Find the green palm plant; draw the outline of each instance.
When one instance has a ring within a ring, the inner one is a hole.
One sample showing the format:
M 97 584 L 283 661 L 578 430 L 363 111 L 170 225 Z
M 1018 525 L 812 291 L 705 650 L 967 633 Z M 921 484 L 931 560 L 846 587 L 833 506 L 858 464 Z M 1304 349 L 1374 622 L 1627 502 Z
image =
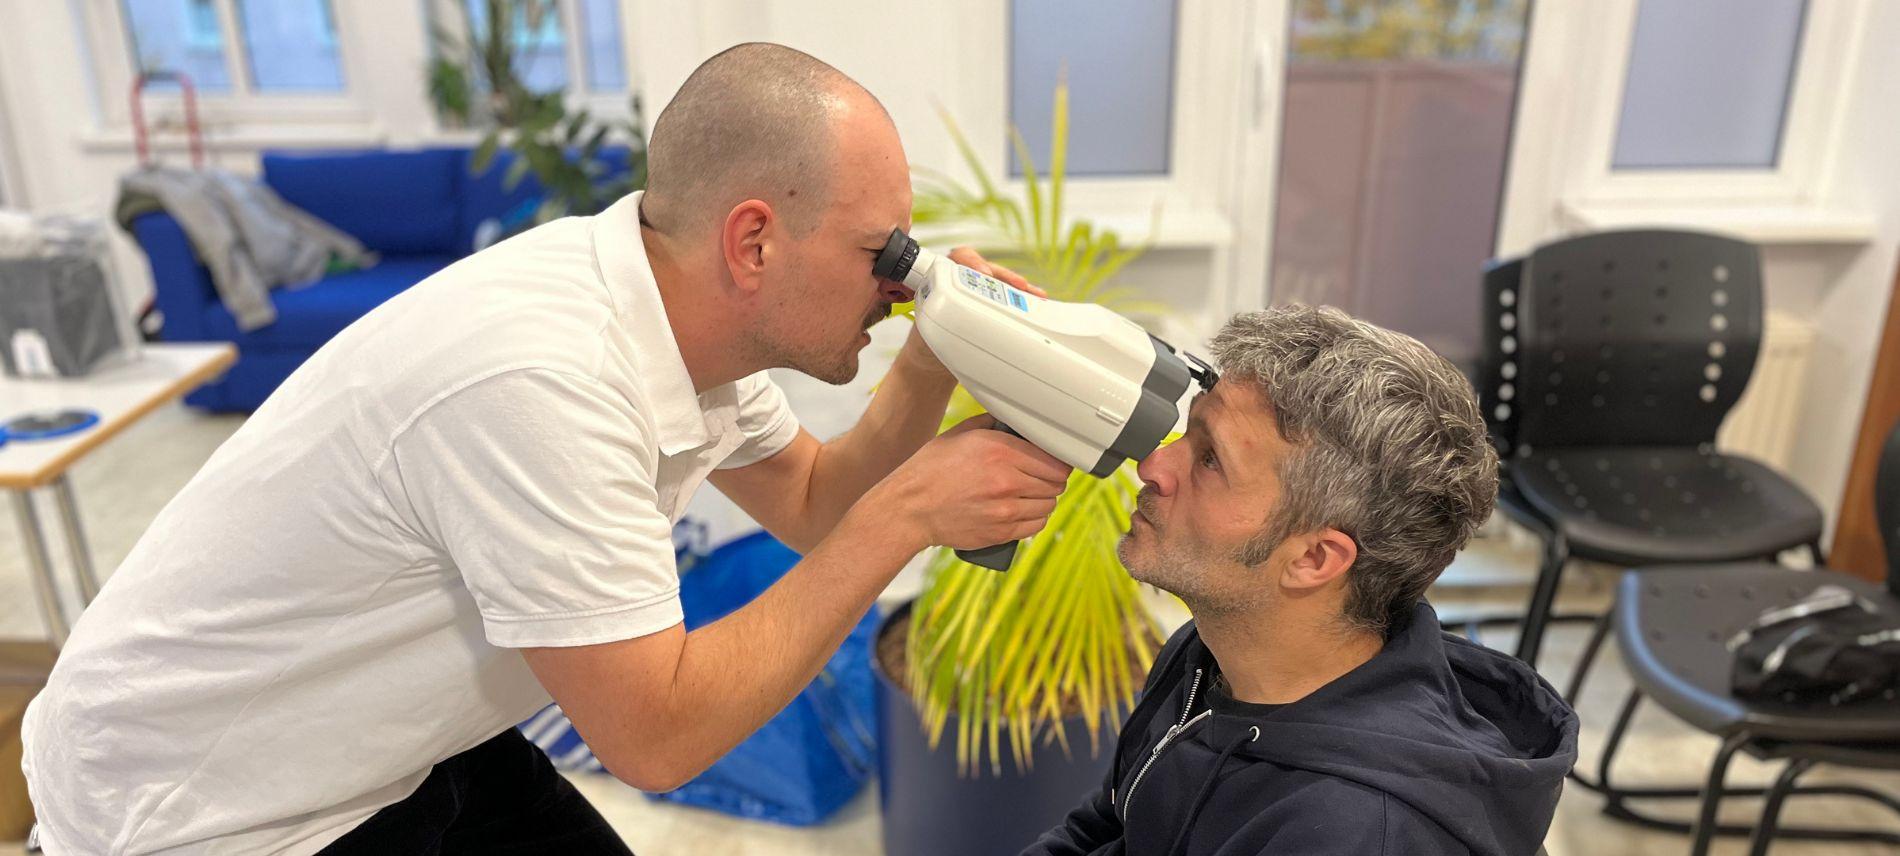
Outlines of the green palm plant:
M 913 606 L 905 646 L 905 675 L 932 748 L 939 746 L 954 714 L 958 769 L 968 775 L 1001 774 L 1005 743 L 1018 771 L 1028 771 L 1038 740 L 1072 751 L 1064 719 L 1079 713 L 1086 723 L 1091 754 L 1099 750 L 1102 731 L 1119 727 L 1162 639 L 1159 628 L 1141 603 L 1139 585 L 1126 574 L 1115 553 L 1140 486 L 1131 462 L 1103 480 L 1075 472 L 1043 533 L 1024 544 L 1012 571 L 1001 573 L 960 562 L 949 548 L 936 551 L 929 560 L 923 592 Z M 1146 245 L 1126 246 L 1114 232 L 1064 217 L 1063 193 L 1068 125 L 1067 86 L 1059 83 L 1055 93 L 1048 175 L 1042 181 L 1020 133 L 1011 129 L 1011 141 L 1024 171 L 1024 201 L 1005 195 L 991 180 L 960 129 L 946 113 L 943 118 L 976 185 L 969 187 L 943 174 L 921 171 L 913 215 L 918 225 L 976 226 L 983 241 L 999 249 L 993 260 L 1018 271 L 1058 300 L 1098 302 L 1122 312 L 1163 313 L 1166 307 L 1109 284 L 1116 273 L 1147 249 Z M 945 429 L 983 411 L 960 387 L 944 419 Z
M 536 46 L 545 21 L 559 17 L 554 0 L 479 0 L 480 16 L 475 5 L 459 0 L 453 4 L 461 19 L 460 33 L 439 25 L 432 27 L 433 57 L 424 73 L 430 99 L 444 123 L 459 127 L 474 125 L 485 130 L 468 163 L 471 175 L 485 174 L 502 148 L 511 149 L 516 156 L 503 178 L 503 188 L 512 191 L 531 171 L 544 189 L 544 199 L 533 215 L 535 224 L 572 214 L 593 215 L 645 184 L 646 150 L 639 95 L 630 96 L 628 118 L 599 118 L 583 108 L 570 111 L 562 91 L 537 92 L 527 85 L 527 71 L 516 53 L 525 46 Z M 603 151 L 614 144 L 629 148 L 628 169 L 615 173 Z

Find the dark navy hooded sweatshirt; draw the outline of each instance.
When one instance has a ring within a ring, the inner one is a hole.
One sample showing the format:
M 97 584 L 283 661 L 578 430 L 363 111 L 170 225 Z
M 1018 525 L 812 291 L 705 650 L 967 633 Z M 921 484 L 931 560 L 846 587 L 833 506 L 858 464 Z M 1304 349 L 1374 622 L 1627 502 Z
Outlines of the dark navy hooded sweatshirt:
M 1025 856 L 1249 856 L 1257 854 L 1530 856 L 1538 851 L 1553 816 L 1565 775 L 1575 762 L 1578 724 L 1575 714 L 1538 675 L 1518 660 L 1445 633 L 1430 606 L 1421 602 L 1372 660 L 1296 702 L 1275 706 L 1245 704 L 1222 691 L 1218 665 L 1190 621 L 1159 653 L 1139 703 L 1124 726 L 1108 781 L 1060 825 L 1024 851 Z

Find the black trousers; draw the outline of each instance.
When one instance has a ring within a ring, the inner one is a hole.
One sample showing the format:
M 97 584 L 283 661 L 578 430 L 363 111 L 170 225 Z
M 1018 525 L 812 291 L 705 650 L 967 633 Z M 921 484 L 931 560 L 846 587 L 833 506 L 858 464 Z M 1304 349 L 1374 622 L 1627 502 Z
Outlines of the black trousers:
M 414 794 L 382 810 L 323 850 L 322 854 L 426 856 L 558 854 L 632 856 L 632 852 L 585 797 L 554 769 L 546 755 L 513 728 L 436 766 Z

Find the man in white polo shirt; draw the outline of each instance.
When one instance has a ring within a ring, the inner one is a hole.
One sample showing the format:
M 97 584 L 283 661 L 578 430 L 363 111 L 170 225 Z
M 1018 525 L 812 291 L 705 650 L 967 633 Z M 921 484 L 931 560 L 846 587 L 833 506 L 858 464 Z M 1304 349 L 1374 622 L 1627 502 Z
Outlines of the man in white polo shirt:
M 832 67 L 785 47 L 743 44 L 708 61 L 686 82 L 653 127 L 648 188 L 595 217 L 553 222 L 447 268 L 349 327 L 288 380 L 164 510 L 85 615 L 24 724 L 27 778 L 49 854 L 628 853 L 599 816 L 511 726 L 555 699 L 613 774 L 639 788 L 664 791 L 693 777 L 782 708 L 810 680 L 906 559 L 927 546 L 980 547 L 1039 531 L 1068 473 L 1059 462 L 1001 431 L 959 430 L 932 440 L 954 381 L 913 333 L 855 429 L 822 445 L 799 427 L 763 370 L 784 365 L 840 384 L 855 375 L 866 329 L 909 293 L 870 272 L 886 235 L 909 224 L 909 171 L 894 127 L 874 97 Z M 682 625 L 670 529 L 707 477 L 806 558 L 752 605 L 688 635 Z

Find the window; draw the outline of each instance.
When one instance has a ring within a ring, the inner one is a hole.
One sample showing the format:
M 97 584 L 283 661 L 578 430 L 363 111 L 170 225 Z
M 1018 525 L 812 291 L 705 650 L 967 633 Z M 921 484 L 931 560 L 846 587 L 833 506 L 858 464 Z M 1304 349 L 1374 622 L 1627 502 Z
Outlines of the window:
M 518 74 L 529 89 L 539 93 L 566 89 L 570 78 L 561 16 L 552 2 L 545 5 L 528 3 L 516 7 L 512 38 Z M 489 27 L 486 0 L 466 0 L 471 33 L 478 42 L 485 38 Z
M 620 12 L 618 0 L 584 0 L 579 4 L 580 16 L 580 32 L 584 34 L 588 89 L 597 92 L 624 92 L 628 88 Z
M 309 0 L 293 3 L 276 0 L 241 0 L 238 6 L 253 85 L 257 90 L 342 91 L 344 84 L 330 0 Z
M 229 92 L 232 88 L 222 32 L 212 0 L 123 0 L 124 18 L 136 72 L 170 71 L 186 74 L 198 90 L 207 93 Z M 153 89 L 175 89 L 174 84 L 154 84 Z
M 1760 243 L 1853 243 L 1872 235 L 1874 219 L 1833 179 L 1836 147 L 1848 120 L 1863 52 L 1884 47 L 1863 37 L 1882 0 L 1602 0 L 1588 4 L 1542 3 L 1532 18 L 1532 30 L 1549 35 L 1526 58 L 1520 121 L 1514 140 L 1499 252 L 1517 254 L 1557 233 L 1666 226 L 1730 233 Z
M 545 0 L 541 3 L 524 3 L 516 7 L 512 38 L 518 72 L 530 90 L 544 92 L 583 88 L 590 93 L 621 93 L 627 90 L 627 76 L 619 0 Z M 488 32 L 487 0 L 463 0 L 467 15 L 466 26 L 478 40 Z M 569 27 L 579 36 L 570 44 Z
M 121 11 L 135 72 L 169 71 L 187 74 L 197 89 L 210 95 L 275 92 L 342 92 L 344 80 L 330 0 L 121 0 Z M 176 90 L 175 83 L 154 83 L 153 91 Z M 226 21 L 237 28 L 237 37 L 227 30 Z M 242 61 L 232 63 L 233 49 Z
M 1614 149 L 1613 166 L 1618 169 L 1669 168 L 1773 168 L 1778 162 L 1784 119 L 1797 63 L 1805 0 L 1644 0 L 1638 9 Z
M 1069 82 L 1070 120 L 1067 173 L 1078 176 L 1127 175 L 1162 175 L 1170 172 L 1176 4 L 1159 0 L 1013 0 L 1010 18 L 1010 122 L 1020 130 L 1033 159 L 1041 163 L 1049 150 L 1053 91 L 1060 78 Z M 1010 155 L 1011 176 L 1023 174 L 1012 147 Z
M 1493 253 L 1529 0 L 1475 0 L 1459 4 L 1412 0 L 1296 0 L 1290 3 L 1269 294 L 1272 302 L 1335 305 L 1378 324 L 1412 335 L 1456 362 L 1470 362 L 1482 341 L 1470 297 L 1477 270 Z
M 193 48 L 221 50 L 222 40 L 216 9 L 209 0 L 192 0 L 189 5 L 187 25 L 188 41 Z

